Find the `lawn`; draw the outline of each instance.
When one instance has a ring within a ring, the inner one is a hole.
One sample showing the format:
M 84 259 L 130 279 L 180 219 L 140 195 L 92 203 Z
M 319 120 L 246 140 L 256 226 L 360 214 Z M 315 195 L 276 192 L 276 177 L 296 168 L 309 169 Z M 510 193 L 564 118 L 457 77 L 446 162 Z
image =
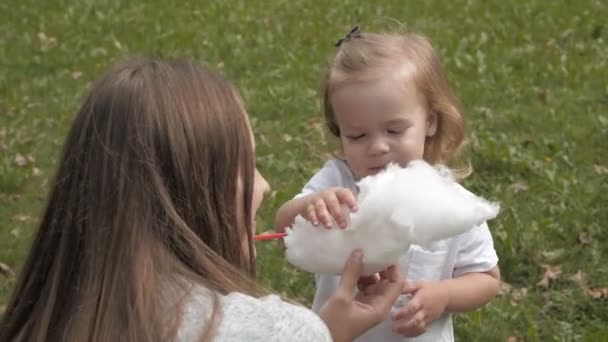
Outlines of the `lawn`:
M 211 65 L 235 81 L 243 91 L 253 121 L 258 147 L 258 166 L 274 188 L 262 207 L 258 223 L 259 230 L 269 229 L 278 206 L 295 194 L 326 158 L 328 148 L 323 136 L 317 90 L 333 43 L 358 23 L 365 31 L 398 29 L 402 25 L 430 36 L 438 48 L 452 84 L 461 99 L 469 126 L 469 152 L 475 171 L 463 184 L 474 192 L 502 203 L 502 213 L 491 224 L 505 284 L 499 297 L 483 309 L 456 317 L 456 332 L 461 341 L 539 341 L 608 340 L 608 24 L 608 3 L 599 0 L 559 1 L 361 1 L 66 1 L 7 0 L 0 2 L 0 236 L 0 312 L 5 305 L 42 210 L 62 142 L 82 96 L 92 80 L 113 62 L 135 55 L 148 55 L 166 58 L 188 56 Z M 292 269 L 285 261 L 279 244 L 267 241 L 258 245 L 260 279 L 267 287 L 308 304 L 314 289 L 311 275 Z

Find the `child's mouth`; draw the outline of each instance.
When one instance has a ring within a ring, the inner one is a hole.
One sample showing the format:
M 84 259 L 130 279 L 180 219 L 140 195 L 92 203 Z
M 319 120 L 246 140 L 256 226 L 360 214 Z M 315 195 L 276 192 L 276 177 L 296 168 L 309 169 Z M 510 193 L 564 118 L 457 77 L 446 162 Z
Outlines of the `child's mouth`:
M 370 172 L 375 173 L 377 173 L 383 170 L 386 166 L 387 165 L 383 165 L 381 166 L 377 166 L 369 168 Z

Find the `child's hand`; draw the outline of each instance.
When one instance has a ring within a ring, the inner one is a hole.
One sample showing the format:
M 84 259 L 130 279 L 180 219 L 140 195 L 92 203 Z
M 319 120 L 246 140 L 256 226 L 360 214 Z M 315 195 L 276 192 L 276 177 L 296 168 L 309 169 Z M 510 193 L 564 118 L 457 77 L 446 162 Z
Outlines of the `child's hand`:
M 402 294 L 411 294 L 412 297 L 405 307 L 403 307 L 392 319 L 396 321 L 393 326 L 393 331 L 408 337 L 414 337 L 423 334 L 427 329 L 428 325 L 443 314 L 449 301 L 449 296 L 446 287 L 438 282 L 422 282 L 408 283 L 403 289 Z
M 340 228 L 346 228 L 349 222 L 349 215 L 348 211 L 343 212 L 342 205 L 346 205 L 346 207 L 354 212 L 357 208 L 356 199 L 354 195 L 349 189 L 343 188 L 332 188 L 312 195 L 308 198 L 307 203 L 303 206 L 304 210 L 300 214 L 315 226 L 321 223 L 327 228 L 332 228 L 332 217 Z

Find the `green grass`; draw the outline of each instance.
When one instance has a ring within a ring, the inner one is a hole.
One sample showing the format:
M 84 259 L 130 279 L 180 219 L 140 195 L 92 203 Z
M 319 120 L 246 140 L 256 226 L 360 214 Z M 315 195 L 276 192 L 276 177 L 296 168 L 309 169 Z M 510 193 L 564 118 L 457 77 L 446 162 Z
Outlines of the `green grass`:
M 151 55 L 161 57 L 191 56 L 215 67 L 237 82 L 245 95 L 258 140 L 258 165 L 274 189 L 263 206 L 258 227 L 270 227 L 277 206 L 294 195 L 324 160 L 326 150 L 319 127 L 320 113 L 316 93 L 324 66 L 336 40 L 358 23 L 367 31 L 397 28 L 396 20 L 428 35 L 438 47 L 451 81 L 463 103 L 470 128 L 471 156 L 476 173 L 464 183 L 469 189 L 502 203 L 502 214 L 491 224 L 504 278 L 511 288 L 482 310 L 456 317 L 456 330 L 460 340 L 503 341 L 512 336 L 527 341 L 608 340 L 608 297 L 594 298 L 587 289 L 608 288 L 608 24 L 608 5 L 603 1 L 402 1 L 363 2 L 357 1 L 206 1 L 202 2 L 140 1 L 58 1 L 8 0 L 0 3 L 0 170 L 0 261 L 18 272 L 43 205 L 61 145 L 79 100 L 89 83 L 111 63 L 130 55 Z M 261 279 L 265 285 L 308 304 L 314 290 L 311 276 L 288 267 L 277 243 L 260 243 L 258 250 Z M 543 277 L 543 264 L 561 267 L 561 273 L 545 290 L 536 285 Z M 0 275 L 0 307 L 5 303 L 14 284 L 14 277 Z M 579 271 L 587 277 L 584 284 L 572 277 Z

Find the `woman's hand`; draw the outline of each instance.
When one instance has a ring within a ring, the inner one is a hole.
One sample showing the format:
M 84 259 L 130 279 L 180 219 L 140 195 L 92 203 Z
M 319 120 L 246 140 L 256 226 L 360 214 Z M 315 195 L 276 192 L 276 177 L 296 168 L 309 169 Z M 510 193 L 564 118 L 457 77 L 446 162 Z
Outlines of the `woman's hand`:
M 400 294 L 405 284 L 404 280 L 397 266 L 392 266 L 378 275 L 378 280 L 371 286 L 367 286 L 364 291 L 356 291 L 356 287 L 362 271 L 362 253 L 359 249 L 352 253 L 345 266 L 338 288 L 321 309 L 319 315 L 324 320 L 336 342 L 351 341 L 386 318 L 393 304 Z

